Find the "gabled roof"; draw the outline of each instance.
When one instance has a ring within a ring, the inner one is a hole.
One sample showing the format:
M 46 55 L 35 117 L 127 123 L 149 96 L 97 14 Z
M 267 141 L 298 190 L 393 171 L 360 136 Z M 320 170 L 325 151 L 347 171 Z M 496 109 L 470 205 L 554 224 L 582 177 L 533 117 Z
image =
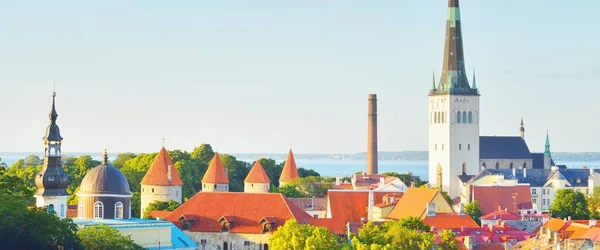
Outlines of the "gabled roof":
M 532 159 L 531 153 L 525 141 L 521 137 L 493 136 L 480 136 L 480 159 Z
M 247 176 L 244 181 L 244 182 L 251 183 L 270 183 L 270 180 L 263 167 L 261 163 L 257 160 L 254 165 L 249 172 Z
M 172 161 L 168 155 L 167 151 L 163 146 L 155 158 L 153 163 L 142 180 L 141 185 L 173 186 L 182 186 L 183 183 Z M 169 176 L 169 168 L 170 170 L 170 179 Z
M 506 186 L 473 186 L 473 196 L 479 203 L 482 214 L 488 214 L 496 211 L 499 207 L 506 208 L 513 213 L 514 207 L 515 200 L 518 209 L 532 209 L 530 186 L 521 184 L 520 185 Z M 516 194 L 515 199 L 513 199 L 513 194 Z
M 519 183 L 528 184 L 532 187 L 543 187 L 547 182 L 553 178 L 563 178 L 569 182 L 574 187 L 587 187 L 590 174 L 590 170 L 599 173 L 597 169 L 592 170 L 583 168 L 577 169 L 564 168 L 557 170 L 560 174 L 555 176 L 555 171 L 548 169 L 514 169 L 515 175 L 512 174 L 513 169 L 487 169 L 482 171 L 470 181 L 472 182 L 488 175 L 503 175 L 505 179 L 516 179 Z
M 295 161 L 292 150 L 290 149 L 283 168 L 281 175 L 279 179 L 280 182 L 288 182 L 293 180 L 299 178 L 298 170 Z
M 481 220 L 493 220 L 512 221 L 516 221 L 521 220 L 521 216 L 517 214 L 507 211 L 507 209 L 497 209 L 497 210 L 491 213 L 489 213 L 480 217 Z
M 189 231 L 196 232 L 220 232 L 221 228 L 218 222 L 220 219 L 235 220 L 232 224 L 230 232 L 235 233 L 240 233 L 259 234 L 263 232 L 260 222 L 265 218 L 270 223 L 275 222 L 273 230 L 282 225 L 289 219 L 294 219 L 301 224 L 307 224 L 311 216 L 298 207 L 281 194 L 277 193 L 247 193 L 225 192 L 199 192 L 165 218 L 181 228 L 181 224 L 179 220 L 183 215 L 187 219 L 193 219 L 194 221 Z
M 229 179 L 218 153 L 215 153 L 215 154 L 201 182 L 204 183 L 218 183 L 227 184 L 229 183 Z
M 368 219 L 367 209 L 369 204 L 369 191 L 365 190 L 350 191 L 328 190 L 327 197 L 327 218 L 339 219 L 345 222 L 354 222 L 361 221 L 362 218 Z M 399 196 L 403 194 L 402 192 L 387 192 L 373 191 L 374 204 L 383 201 L 383 197 L 388 194 L 395 194 Z
M 421 218 L 427 209 L 427 204 L 431 202 L 440 191 L 437 189 L 415 188 L 408 188 L 407 192 L 403 196 L 398 202 L 395 207 L 388 216 L 389 218 L 400 219 L 407 217 L 416 217 Z

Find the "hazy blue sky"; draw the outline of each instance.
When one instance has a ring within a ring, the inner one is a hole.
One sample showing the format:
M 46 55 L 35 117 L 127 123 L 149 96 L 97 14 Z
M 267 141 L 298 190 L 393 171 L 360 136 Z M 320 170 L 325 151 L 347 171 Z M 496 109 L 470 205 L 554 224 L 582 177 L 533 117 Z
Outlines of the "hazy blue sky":
M 383 151 L 422 150 L 427 149 L 427 95 L 433 69 L 441 69 L 447 0 L 379 0 L 375 1 L 313 0 L 197 1 L 0 1 L 0 151 L 43 151 L 42 138 L 48 120 L 53 80 L 57 81 L 59 122 L 66 152 L 101 151 L 105 140 L 113 152 L 146 152 L 159 150 L 162 136 L 167 137 L 167 148 L 189 150 L 201 143 L 210 143 L 221 152 L 285 152 L 291 144 L 296 153 L 348 153 L 366 151 L 367 95 L 376 92 L 379 98 L 379 146 Z M 470 75 L 473 67 L 477 68 L 477 83 L 481 93 L 481 135 L 517 135 L 520 116 L 525 118 L 527 141 L 531 150 L 542 151 L 545 130 L 550 129 L 553 151 L 600 151 L 598 95 L 600 91 L 600 31 L 597 13 L 600 1 L 518 0 L 462 0 L 461 4 L 467 67 Z

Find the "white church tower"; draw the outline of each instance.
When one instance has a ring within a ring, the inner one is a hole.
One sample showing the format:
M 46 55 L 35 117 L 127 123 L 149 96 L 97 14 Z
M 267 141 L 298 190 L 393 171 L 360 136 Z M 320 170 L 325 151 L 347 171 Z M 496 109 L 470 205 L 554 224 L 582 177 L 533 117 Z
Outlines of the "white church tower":
M 447 191 L 451 198 L 458 197 L 460 191 L 458 175 L 476 175 L 479 171 L 479 93 L 476 86 L 475 73 L 473 73 L 473 86 L 469 84 L 465 68 L 460 13 L 458 0 L 448 0 L 448 14 L 446 28 L 445 45 L 442 74 L 437 85 L 434 77 L 429 94 L 429 181 L 432 187 L 441 187 L 443 191 Z

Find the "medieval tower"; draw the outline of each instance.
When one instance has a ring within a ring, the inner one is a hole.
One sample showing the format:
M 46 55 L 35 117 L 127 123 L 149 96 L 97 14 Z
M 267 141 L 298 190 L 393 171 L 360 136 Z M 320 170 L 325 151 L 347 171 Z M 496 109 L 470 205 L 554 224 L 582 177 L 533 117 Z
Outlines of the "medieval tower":
M 140 215 L 144 218 L 144 211 L 151 202 L 158 201 L 167 202 L 171 200 L 181 203 L 182 201 L 182 189 L 183 183 L 166 149 L 162 147 L 151 166 L 144 177 L 141 182 L 141 211 Z
M 458 176 L 463 174 L 470 175 L 477 174 L 479 169 L 479 95 L 476 85 L 474 72 L 471 86 L 469 83 L 465 67 L 459 0 L 448 0 L 448 6 L 443 61 L 443 66 L 440 79 L 436 84 L 435 76 L 429 93 L 429 180 L 432 186 L 436 186 L 449 193 L 451 197 L 457 197 L 459 193 Z

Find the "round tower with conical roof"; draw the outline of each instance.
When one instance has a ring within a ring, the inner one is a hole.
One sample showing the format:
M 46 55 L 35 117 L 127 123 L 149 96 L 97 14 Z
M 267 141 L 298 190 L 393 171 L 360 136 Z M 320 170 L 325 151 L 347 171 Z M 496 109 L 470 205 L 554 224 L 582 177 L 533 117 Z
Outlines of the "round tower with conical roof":
M 268 176 L 259 160 L 257 160 L 244 181 L 244 192 L 249 193 L 269 193 L 270 187 L 270 179 Z
M 279 186 L 283 186 L 288 183 L 300 177 L 299 176 L 298 171 L 293 153 L 291 149 L 290 149 L 280 176 L 279 181 Z
M 144 212 L 150 203 L 157 201 L 167 202 L 171 200 L 181 203 L 182 201 L 182 187 L 183 183 L 166 149 L 162 147 L 151 166 L 144 177 L 141 182 L 141 217 L 144 218 Z
M 51 124 L 47 127 L 45 136 L 43 137 L 45 148 L 44 161 L 42 169 L 35 177 L 35 183 L 38 189 L 34 196 L 36 199 L 36 207 L 46 207 L 49 212 L 55 212 L 61 218 L 66 218 L 67 200 L 69 196 L 66 189 L 70 182 L 69 178 L 62 168 L 61 153 L 61 147 L 63 138 L 60 134 L 60 130 L 56 122 L 58 115 L 55 108 L 55 104 L 56 92 L 53 92 L 52 101 L 52 108 L 49 116 Z
M 202 192 L 229 192 L 229 180 L 227 172 L 224 167 L 218 153 L 215 154 L 202 180 Z

